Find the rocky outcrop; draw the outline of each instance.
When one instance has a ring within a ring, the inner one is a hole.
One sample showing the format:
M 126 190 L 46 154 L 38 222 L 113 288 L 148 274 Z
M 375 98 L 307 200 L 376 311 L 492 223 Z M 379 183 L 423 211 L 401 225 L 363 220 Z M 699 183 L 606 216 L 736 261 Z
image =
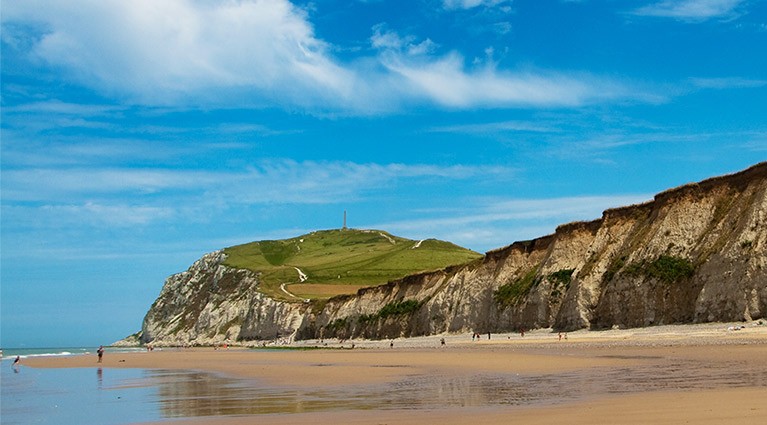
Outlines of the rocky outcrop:
M 275 301 L 258 292 L 258 275 L 249 271 L 223 267 L 223 252 L 207 254 L 187 271 L 170 277 L 144 320 L 141 335 L 142 342 L 208 344 L 227 340 L 248 341 L 277 338 L 385 338 L 455 332 L 497 332 L 546 327 L 563 330 L 587 328 L 638 327 L 664 324 L 748 320 L 767 317 L 767 163 L 761 163 L 744 171 L 663 192 L 644 204 L 605 211 L 599 220 L 561 225 L 554 234 L 488 252 L 483 258 L 466 265 L 410 276 L 381 286 L 363 289 L 353 296 L 343 296 L 312 303 L 288 303 Z

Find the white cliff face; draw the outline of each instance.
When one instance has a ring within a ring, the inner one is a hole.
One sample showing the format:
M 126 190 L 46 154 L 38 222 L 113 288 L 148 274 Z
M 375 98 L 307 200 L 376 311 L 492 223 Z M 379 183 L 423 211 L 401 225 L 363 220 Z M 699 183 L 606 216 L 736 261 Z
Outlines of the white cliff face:
M 340 296 L 322 303 L 279 302 L 258 293 L 258 276 L 252 272 L 222 267 L 223 253 L 219 251 L 204 256 L 185 272 L 170 277 L 144 320 L 142 342 L 211 344 L 227 340 L 249 341 L 279 338 L 363 337 L 384 338 L 454 332 L 494 332 L 545 327 L 567 330 L 583 328 L 634 327 L 674 323 L 749 320 L 767 317 L 767 162 L 738 173 L 664 192 L 645 204 L 606 211 L 601 219 L 586 223 L 574 223 L 558 227 L 555 234 L 489 252 L 482 260 L 436 272 L 414 275 L 382 286 L 360 290 L 356 296 Z M 519 297 L 500 299 L 499 289 L 516 287 L 526 286 Z
M 145 343 L 151 342 L 162 345 L 184 345 L 188 344 L 209 345 L 246 339 L 271 339 L 277 336 L 290 337 L 301 323 L 306 306 L 278 302 L 258 292 L 259 277 L 251 271 L 231 268 L 221 265 L 226 257 L 222 250 L 205 255 L 186 271 L 172 276 L 167 279 L 159 296 L 144 319 L 141 341 Z

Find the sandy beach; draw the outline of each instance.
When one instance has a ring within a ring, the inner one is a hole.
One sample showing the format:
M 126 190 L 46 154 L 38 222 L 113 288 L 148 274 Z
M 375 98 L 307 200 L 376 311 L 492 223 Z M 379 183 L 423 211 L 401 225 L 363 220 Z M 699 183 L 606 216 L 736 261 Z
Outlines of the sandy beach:
M 257 422 L 279 424 L 306 423 L 414 424 L 421 423 L 463 424 L 468 423 L 572 423 L 677 424 L 763 423 L 767 418 L 767 325 L 716 323 L 595 332 L 581 331 L 561 335 L 544 329 L 520 334 L 493 334 L 472 342 L 471 334 L 447 335 L 380 341 L 304 341 L 290 345 L 306 349 L 252 349 L 233 347 L 221 351 L 210 348 L 176 349 L 157 349 L 151 352 L 107 353 L 101 366 L 96 364 L 96 355 L 25 359 L 25 366 L 65 368 L 93 367 L 207 371 L 238 379 L 250 379 L 273 398 L 264 414 L 257 414 Z M 207 416 L 192 404 L 174 406 L 175 423 L 254 424 L 253 409 L 220 416 Z M 208 397 L 204 390 L 194 389 L 197 398 Z M 289 393 L 292 405 L 283 401 Z

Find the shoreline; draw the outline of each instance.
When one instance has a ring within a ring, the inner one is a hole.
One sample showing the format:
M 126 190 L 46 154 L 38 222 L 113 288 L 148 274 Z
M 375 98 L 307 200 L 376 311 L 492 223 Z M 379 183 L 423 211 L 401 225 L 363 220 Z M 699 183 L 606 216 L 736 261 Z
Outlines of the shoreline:
M 557 332 L 548 327 L 527 331 L 523 337 L 517 332 L 491 333 L 489 339 L 487 332 L 474 340 L 470 333 L 447 333 L 424 336 L 404 337 L 389 339 L 367 339 L 353 338 L 342 340 L 332 338 L 323 340 L 313 339 L 292 341 L 272 340 L 221 343 L 217 346 L 211 345 L 193 345 L 184 347 L 170 344 L 150 344 L 159 350 L 176 349 L 208 349 L 221 348 L 226 344 L 229 348 L 262 349 L 352 349 L 387 349 L 393 341 L 396 348 L 415 348 L 440 347 L 440 340 L 444 338 L 447 346 L 467 347 L 471 346 L 521 344 L 527 346 L 541 345 L 546 346 L 556 343 L 564 343 L 599 346 L 612 344 L 642 346 L 673 345 L 706 345 L 752 343 L 767 342 L 767 320 L 762 319 L 749 322 L 722 322 L 691 324 L 677 324 L 630 328 L 595 330 L 584 329 L 568 332 Z M 108 346 L 109 348 L 135 350 L 144 347 L 140 346 L 119 344 Z
M 548 330 L 535 330 L 524 334 L 491 334 L 491 338 L 472 342 L 470 333 L 400 339 L 380 341 L 355 341 L 352 350 L 349 342 L 323 341 L 322 349 L 312 349 L 320 341 L 301 341 L 288 346 L 292 349 L 206 348 L 173 349 L 159 348 L 150 352 L 108 352 L 100 365 L 94 355 L 31 358 L 24 361 L 25 366 L 45 368 L 136 368 L 203 371 L 253 382 L 253 386 L 280 394 L 311 394 L 320 389 L 335 394 L 383 394 L 405 403 L 364 408 L 332 396 L 322 408 L 314 409 L 307 400 L 304 407 L 276 414 L 210 416 L 199 418 L 193 409 L 172 422 L 183 424 L 210 423 L 220 425 L 236 425 L 253 422 L 281 424 L 294 423 L 425 423 L 462 424 L 468 421 L 495 424 L 508 423 L 510 416 L 527 419 L 522 422 L 587 424 L 600 423 L 613 412 L 626 412 L 620 423 L 677 423 L 687 421 L 710 424 L 726 422 L 736 418 L 746 423 L 767 418 L 767 324 L 718 324 L 678 325 L 622 330 L 568 332 L 567 341 Z M 533 392 L 520 396 L 521 402 L 497 399 L 515 385 Z M 403 392 L 416 387 L 411 405 Z M 442 388 L 437 396 L 421 395 L 435 387 Z

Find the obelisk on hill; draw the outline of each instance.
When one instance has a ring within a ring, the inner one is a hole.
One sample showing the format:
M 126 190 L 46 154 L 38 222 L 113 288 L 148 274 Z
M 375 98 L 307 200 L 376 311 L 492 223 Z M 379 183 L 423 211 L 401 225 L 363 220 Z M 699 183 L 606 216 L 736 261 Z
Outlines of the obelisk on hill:
M 347 229 L 347 212 L 348 211 L 344 210 L 343 222 L 343 226 L 342 229 L 345 230 Z

